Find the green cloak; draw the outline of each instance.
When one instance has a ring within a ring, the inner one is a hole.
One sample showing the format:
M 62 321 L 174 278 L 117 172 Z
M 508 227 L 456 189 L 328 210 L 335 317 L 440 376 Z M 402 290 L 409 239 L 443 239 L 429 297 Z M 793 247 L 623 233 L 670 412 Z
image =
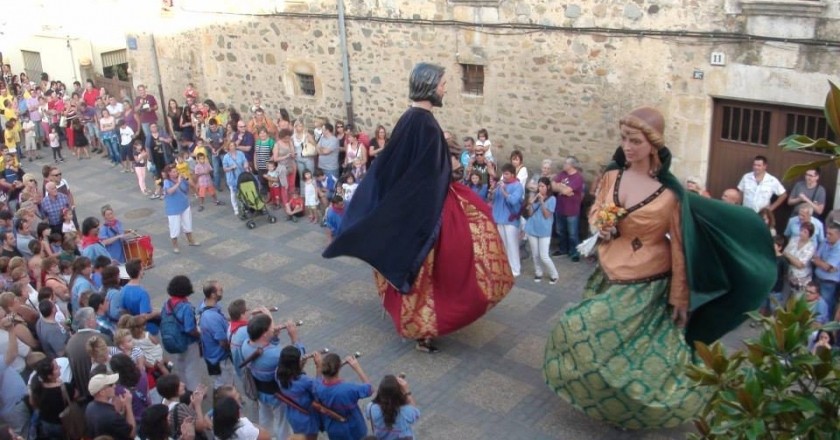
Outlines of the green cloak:
M 690 291 L 690 314 L 685 336 L 687 342 L 692 348 L 695 341 L 711 343 L 737 327 L 747 319 L 746 312 L 757 310 L 764 302 L 776 280 L 776 258 L 772 238 L 766 225 L 756 213 L 745 207 L 727 204 L 721 201 L 703 197 L 685 190 L 676 177 L 670 172 L 671 154 L 667 147 L 662 147 L 658 153 L 662 166 L 657 178 L 666 188 L 674 192 L 680 200 L 683 243 L 688 283 Z M 619 169 L 627 164 L 622 148 L 618 148 L 606 170 Z

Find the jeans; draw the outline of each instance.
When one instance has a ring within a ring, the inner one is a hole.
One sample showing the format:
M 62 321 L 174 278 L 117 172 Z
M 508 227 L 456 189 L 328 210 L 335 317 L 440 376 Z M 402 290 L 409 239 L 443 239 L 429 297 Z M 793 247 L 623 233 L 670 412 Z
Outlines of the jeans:
M 141 129 L 145 136 L 144 146 L 148 153 L 150 158 L 152 157 L 151 154 L 152 137 L 151 133 L 150 128 L 151 123 L 141 123 Z
M 110 135 L 104 135 L 102 141 L 107 146 L 110 160 L 115 164 L 119 164 L 121 159 L 120 148 L 118 141 L 116 136 Z
M 325 175 L 334 177 L 336 180 L 337 181 L 339 177 L 339 171 L 338 169 L 332 170 L 322 169 L 323 172 L 324 170 Z
M 774 312 L 776 309 L 780 308 L 784 309 L 785 305 L 787 301 L 788 297 L 784 292 L 770 292 L 770 293 L 764 304 L 762 308 L 766 310 L 770 313 Z
M 579 235 L 579 216 L 565 216 L 555 213 L 555 230 L 558 237 L 558 251 L 561 253 L 568 253 L 571 257 L 578 256 L 577 246 L 580 242 Z
M 554 280 L 558 278 L 558 273 L 554 264 L 549 255 L 549 246 L 551 237 L 538 237 L 530 235 L 527 236 L 535 269 L 535 276 L 539 278 L 543 277 L 543 269 L 545 268 L 548 272 L 550 279 Z
M 828 306 L 829 315 L 828 318 L 829 321 L 833 320 L 834 315 L 835 311 L 836 301 L 836 295 L 838 283 L 837 282 L 820 279 L 817 279 L 819 286 L 820 296 L 824 299 Z
M 213 183 L 217 191 L 222 191 L 222 177 L 224 173 L 222 166 L 222 158 L 221 154 L 216 156 L 211 156 L 211 162 L 213 170 Z

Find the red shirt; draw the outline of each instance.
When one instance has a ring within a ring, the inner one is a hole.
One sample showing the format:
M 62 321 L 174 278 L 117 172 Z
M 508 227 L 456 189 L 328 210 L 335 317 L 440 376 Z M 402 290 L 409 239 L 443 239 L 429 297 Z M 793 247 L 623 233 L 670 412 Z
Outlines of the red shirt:
M 294 196 L 290 199 L 289 204 L 291 209 L 294 210 L 299 207 L 303 207 L 304 203 L 303 198 L 299 196 Z
M 100 93 L 98 89 L 93 88 L 84 92 L 82 98 L 89 108 L 94 108 L 96 100 L 100 95 Z

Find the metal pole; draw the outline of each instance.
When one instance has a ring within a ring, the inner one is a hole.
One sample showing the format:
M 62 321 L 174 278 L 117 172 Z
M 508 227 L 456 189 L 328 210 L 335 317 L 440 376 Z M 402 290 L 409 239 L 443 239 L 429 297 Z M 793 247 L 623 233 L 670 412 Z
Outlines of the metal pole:
M 342 58 L 344 90 L 344 99 L 347 116 L 347 124 L 353 124 L 354 119 L 349 67 L 349 60 L 346 36 L 345 13 L 343 0 L 337 0 L 338 12 L 338 19 L 340 42 L 340 46 Z
M 164 116 L 165 119 L 166 115 L 165 110 L 167 108 L 163 91 L 162 80 L 156 46 L 155 35 L 150 33 L 153 63 L 153 70 L 158 87 L 158 94 L 159 98 L 158 103 L 158 108 Z M 174 136 L 174 133 L 167 133 L 171 136 Z M 161 124 L 165 131 L 165 124 Z
M 70 36 L 68 35 L 66 39 L 67 48 L 69 49 L 69 52 L 71 60 L 71 64 L 73 72 L 74 81 L 78 81 L 77 68 L 72 46 L 70 42 Z

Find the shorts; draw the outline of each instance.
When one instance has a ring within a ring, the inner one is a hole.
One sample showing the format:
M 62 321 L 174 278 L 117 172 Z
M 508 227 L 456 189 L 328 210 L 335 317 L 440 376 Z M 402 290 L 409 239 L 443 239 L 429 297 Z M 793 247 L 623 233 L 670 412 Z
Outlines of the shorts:
M 272 201 L 277 201 L 281 200 L 281 187 L 277 186 L 279 187 L 270 187 L 269 190 L 269 200 Z
M 198 190 L 198 193 L 199 197 L 211 196 L 215 196 L 216 195 L 216 191 L 212 184 L 211 185 L 205 186 L 200 186 Z
M 121 145 L 120 148 L 120 157 L 121 161 L 127 161 L 132 159 L 133 157 L 132 145 L 130 144 L 126 144 L 128 145 Z

